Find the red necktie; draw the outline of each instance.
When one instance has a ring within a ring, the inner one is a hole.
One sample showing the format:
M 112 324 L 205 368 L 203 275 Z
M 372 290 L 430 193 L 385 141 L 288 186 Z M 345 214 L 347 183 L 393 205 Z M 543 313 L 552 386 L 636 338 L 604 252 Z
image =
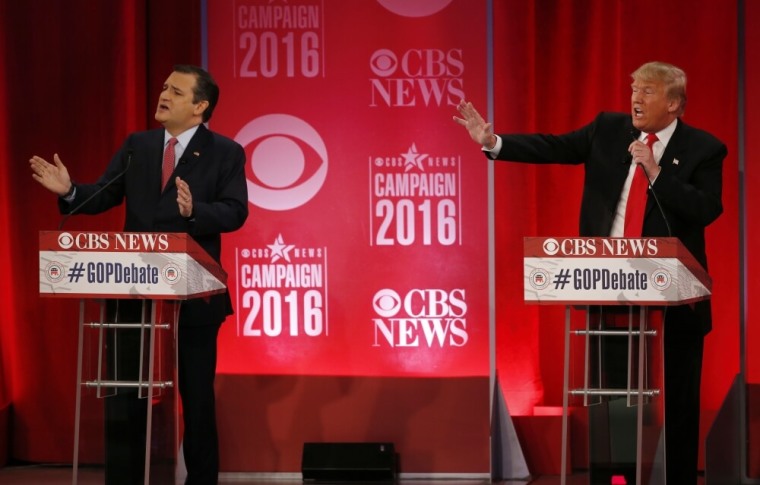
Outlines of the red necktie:
M 175 152 L 174 145 L 179 141 L 175 138 L 170 138 L 164 152 L 163 158 L 162 169 L 162 190 L 166 185 L 174 170 L 175 166 Z
M 643 170 L 636 166 L 628 197 L 625 214 L 624 237 L 641 237 L 642 233 L 643 223 L 647 200 L 649 182 Z M 658 139 L 655 133 L 649 133 L 647 136 L 647 144 L 651 151 L 652 147 Z

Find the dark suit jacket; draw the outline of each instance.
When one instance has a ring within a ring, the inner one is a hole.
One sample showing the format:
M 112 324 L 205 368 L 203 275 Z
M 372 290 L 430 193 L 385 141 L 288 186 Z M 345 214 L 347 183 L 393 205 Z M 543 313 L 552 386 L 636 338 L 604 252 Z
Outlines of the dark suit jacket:
M 71 202 L 59 201 L 60 211 L 65 213 L 88 198 L 109 181 L 115 179 L 130 162 L 127 172 L 81 208 L 79 212 L 86 214 L 97 214 L 126 202 L 125 232 L 186 232 L 219 263 L 221 252 L 221 233 L 233 231 L 241 227 L 248 216 L 247 182 L 245 175 L 245 154 L 243 148 L 232 140 L 212 132 L 201 124 L 185 150 L 166 188 L 161 190 L 162 159 L 164 147 L 164 128 L 131 134 L 113 158 L 99 181 L 94 184 L 76 184 L 75 199 Z M 180 319 L 180 325 L 219 324 L 232 310 L 229 293 L 205 299 L 193 299 L 183 304 Z M 179 176 L 189 184 L 193 199 L 193 219 L 187 220 L 179 214 L 175 176 Z
M 501 135 L 503 145 L 496 159 L 532 163 L 585 164 L 585 176 L 580 216 L 579 236 L 602 237 L 609 236 L 616 209 L 629 168 L 628 146 L 640 134 L 632 125 L 631 116 L 623 113 L 600 113 L 591 123 L 575 131 L 561 135 Z M 704 229 L 722 213 L 722 164 L 727 152 L 725 145 L 708 133 L 689 126 L 678 119 L 675 131 L 660 160 L 661 172 L 653 185 L 674 237 L 678 237 L 701 264 L 707 269 Z M 650 192 L 643 227 L 643 236 L 664 237 L 669 235 L 666 223 Z M 690 307 L 681 307 L 668 313 L 673 316 L 683 313 L 683 318 L 696 317 L 704 334 L 711 329 L 710 302 L 702 302 Z

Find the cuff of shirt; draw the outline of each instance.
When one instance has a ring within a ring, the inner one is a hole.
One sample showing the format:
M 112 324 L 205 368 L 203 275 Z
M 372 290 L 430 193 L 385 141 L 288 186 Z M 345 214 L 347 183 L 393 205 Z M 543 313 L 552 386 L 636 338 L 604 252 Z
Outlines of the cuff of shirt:
M 76 186 L 72 184 L 72 186 L 68 193 L 60 197 L 66 202 L 71 202 L 75 199 L 76 193 Z
M 500 136 L 496 135 L 494 135 L 496 140 L 494 147 L 493 147 L 489 149 L 484 146 L 482 147 L 482 151 L 483 151 L 491 155 L 491 158 L 496 158 L 496 157 L 500 151 L 502 146 L 502 140 Z

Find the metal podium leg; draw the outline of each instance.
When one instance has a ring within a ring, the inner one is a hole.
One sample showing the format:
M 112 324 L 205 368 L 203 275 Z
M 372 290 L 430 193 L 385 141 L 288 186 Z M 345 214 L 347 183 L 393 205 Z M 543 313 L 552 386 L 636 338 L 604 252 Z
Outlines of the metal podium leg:
M 77 388 L 75 410 L 74 441 L 73 464 L 72 484 L 76 485 L 78 481 L 78 471 L 79 449 L 80 429 L 81 407 L 82 379 L 83 346 L 84 326 L 85 299 L 80 299 L 79 322 L 78 349 L 77 372 Z
M 179 303 L 171 303 L 152 301 L 150 321 L 145 328 L 149 328 L 148 359 L 147 381 L 142 389 L 146 390 L 142 396 L 147 402 L 145 456 L 145 485 L 149 483 L 150 475 L 157 483 L 166 483 L 168 479 L 174 481 L 176 476 L 179 427 L 178 423 L 179 409 L 177 387 L 173 384 L 177 381 L 176 370 L 176 338 Z
M 151 438 L 152 425 L 153 397 L 154 373 L 155 343 L 155 331 L 157 323 L 156 314 L 156 301 L 151 299 L 151 312 L 149 346 L 148 377 L 146 403 L 147 409 L 146 429 L 145 458 L 144 484 L 148 485 L 150 481 Z M 141 345 L 141 351 L 145 347 Z M 142 392 L 142 386 L 139 391 Z
M 597 309 L 600 327 L 591 324 L 591 308 L 586 308 L 586 330 L 572 330 L 570 324 L 570 310 L 568 306 L 566 317 L 565 356 L 563 410 L 563 439 L 567 439 L 568 399 L 570 395 L 583 397 L 583 404 L 589 411 L 589 461 L 590 479 L 595 482 L 627 474 L 631 483 L 654 485 L 662 485 L 663 455 L 662 429 L 663 415 L 660 395 L 661 381 L 661 340 L 657 339 L 660 319 L 650 317 L 648 307 L 629 307 L 626 313 L 613 312 L 607 316 L 603 308 Z M 583 388 L 569 388 L 569 335 L 585 336 L 585 350 Z M 591 339 L 615 341 L 622 345 L 605 350 L 598 342 L 595 352 L 590 352 Z M 565 483 L 566 452 L 567 443 L 563 443 L 562 483 Z M 592 357 L 596 360 L 593 377 L 590 362 Z M 603 405 L 593 412 L 591 406 L 597 404 Z M 625 354 L 625 364 L 617 360 Z M 634 319 L 638 310 L 638 320 Z
M 569 399 L 569 379 L 570 357 L 570 343 L 571 321 L 571 309 L 568 304 L 565 309 L 564 363 L 563 376 L 563 406 L 562 429 L 561 469 L 561 485 L 565 485 L 567 479 L 566 475 L 567 465 L 568 429 Z
M 174 388 L 176 380 L 176 324 L 178 311 L 174 311 L 174 324 L 160 323 L 162 306 L 159 301 L 150 301 L 150 315 L 148 315 L 148 299 L 138 303 L 141 315 L 137 318 L 137 307 L 126 311 L 123 317 L 117 303 L 111 322 L 106 314 L 106 303 L 101 301 L 99 318 L 95 319 L 85 299 L 80 301 L 77 373 L 72 484 L 77 485 L 82 433 L 82 408 L 87 409 L 84 399 L 87 387 L 96 389 L 95 397 L 106 400 L 126 397 L 118 401 L 103 401 L 106 412 L 106 481 L 110 463 L 113 476 L 119 478 L 122 472 L 128 473 L 134 480 L 148 485 L 151 478 L 167 484 L 168 465 L 172 465 L 171 474 L 175 474 L 178 433 L 178 406 L 177 395 L 163 390 Z M 109 409 L 117 415 L 116 427 L 108 434 Z M 117 446 L 110 448 L 114 456 L 109 457 L 109 440 L 115 437 Z M 91 355 L 93 338 L 97 340 L 96 353 Z M 118 337 L 119 331 L 127 332 L 127 341 Z M 126 394 L 120 395 L 119 390 L 126 390 Z M 112 336 L 106 336 L 104 332 L 112 332 Z M 145 445 L 144 452 L 137 447 Z M 142 437 L 142 425 L 146 431 Z M 172 453 L 165 456 L 170 447 Z M 141 430 L 131 435 L 132 430 Z
M 159 416 L 159 421 L 154 423 L 153 415 L 155 406 L 154 398 L 162 393 L 164 389 L 175 386 L 176 376 L 172 375 L 170 380 L 163 380 L 163 374 L 164 370 L 160 362 L 158 363 L 160 378 L 156 381 L 157 357 L 157 346 L 159 346 L 159 352 L 166 346 L 164 342 L 165 332 L 159 340 L 157 330 L 172 330 L 170 336 L 166 337 L 170 340 L 175 351 L 171 364 L 171 369 L 176 369 L 176 348 L 174 344 L 176 340 L 177 307 L 172 306 L 175 317 L 172 324 L 159 323 L 159 319 L 164 317 L 158 313 L 159 301 L 151 300 L 150 321 L 147 326 L 143 324 L 143 332 L 149 327 L 147 382 L 142 382 L 142 370 L 139 395 L 146 400 L 147 411 L 146 416 L 144 485 L 149 485 L 152 468 L 151 453 L 153 449 L 153 429 L 155 424 L 161 428 L 162 424 Z M 173 400 L 173 422 L 171 431 L 173 435 L 172 452 L 174 456 L 172 474 L 176 471 L 176 444 L 178 433 L 178 403 L 176 393 Z M 166 433 L 166 429 L 157 429 L 158 439 L 166 438 L 161 435 Z M 166 466 L 160 458 L 155 466 L 160 467 Z M 154 477 L 164 481 L 164 476 Z M 141 345 L 141 352 L 145 349 L 145 345 Z
M 647 309 L 644 307 L 639 307 L 639 337 L 638 341 L 639 345 L 638 354 L 637 405 L 637 432 L 636 455 L 636 481 L 637 485 L 641 485 L 642 481 L 643 437 L 644 390 L 645 358 L 645 344 L 647 332 Z

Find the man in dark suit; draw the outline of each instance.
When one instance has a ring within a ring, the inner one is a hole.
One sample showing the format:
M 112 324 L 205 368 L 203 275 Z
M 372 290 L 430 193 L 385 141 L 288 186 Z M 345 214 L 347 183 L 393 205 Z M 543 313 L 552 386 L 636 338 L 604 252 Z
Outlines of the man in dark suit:
M 177 65 L 166 81 L 160 95 L 155 116 L 164 128 L 131 134 L 113 158 L 102 177 L 94 184 L 74 184 L 57 154 L 52 165 L 36 155 L 30 161 L 33 177 L 47 189 L 59 195 L 59 207 L 63 214 L 87 201 L 78 211 L 87 214 L 97 214 L 126 202 L 125 232 L 183 232 L 188 234 L 219 263 L 221 254 L 221 233 L 234 231 L 243 225 L 248 215 L 248 203 L 244 150 L 238 143 L 208 130 L 203 124 L 210 119 L 219 96 L 219 89 L 210 75 L 198 66 Z M 178 342 L 178 375 L 184 422 L 183 450 L 187 471 L 187 484 L 216 483 L 219 465 L 214 392 L 217 335 L 220 325 L 233 310 L 229 294 L 225 292 L 208 298 L 192 299 L 180 304 Z M 106 398 L 106 444 L 126 440 L 121 434 L 141 429 L 140 423 L 130 422 L 141 417 L 146 401 L 139 402 L 127 393 L 127 404 L 116 397 Z M 125 460 L 106 451 L 106 478 L 108 483 L 124 482 L 133 483 L 142 477 L 142 445 L 133 458 Z M 139 314 L 125 301 L 119 303 L 123 319 Z M 140 434 L 128 439 L 140 443 Z
M 601 113 L 589 124 L 575 131 L 560 135 L 496 135 L 471 104 L 462 100 L 458 107 L 461 118 L 455 117 L 491 159 L 536 163 L 584 164 L 585 174 L 580 219 L 580 236 L 607 237 L 678 237 L 703 266 L 707 268 L 704 229 L 722 213 L 722 164 L 727 152 L 725 145 L 708 133 L 687 125 L 680 119 L 686 104 L 686 76 L 681 69 L 667 63 L 653 62 L 642 65 L 632 75 L 631 113 Z M 668 484 L 696 483 L 699 441 L 700 382 L 704 336 L 711 330 L 710 301 L 668 308 L 664 322 L 665 384 L 666 472 Z M 649 190 L 641 219 L 631 224 L 631 233 L 626 228 L 626 212 L 632 213 L 628 193 L 640 168 L 645 171 L 662 207 L 662 214 Z M 651 147 L 645 143 L 649 134 L 657 135 Z

